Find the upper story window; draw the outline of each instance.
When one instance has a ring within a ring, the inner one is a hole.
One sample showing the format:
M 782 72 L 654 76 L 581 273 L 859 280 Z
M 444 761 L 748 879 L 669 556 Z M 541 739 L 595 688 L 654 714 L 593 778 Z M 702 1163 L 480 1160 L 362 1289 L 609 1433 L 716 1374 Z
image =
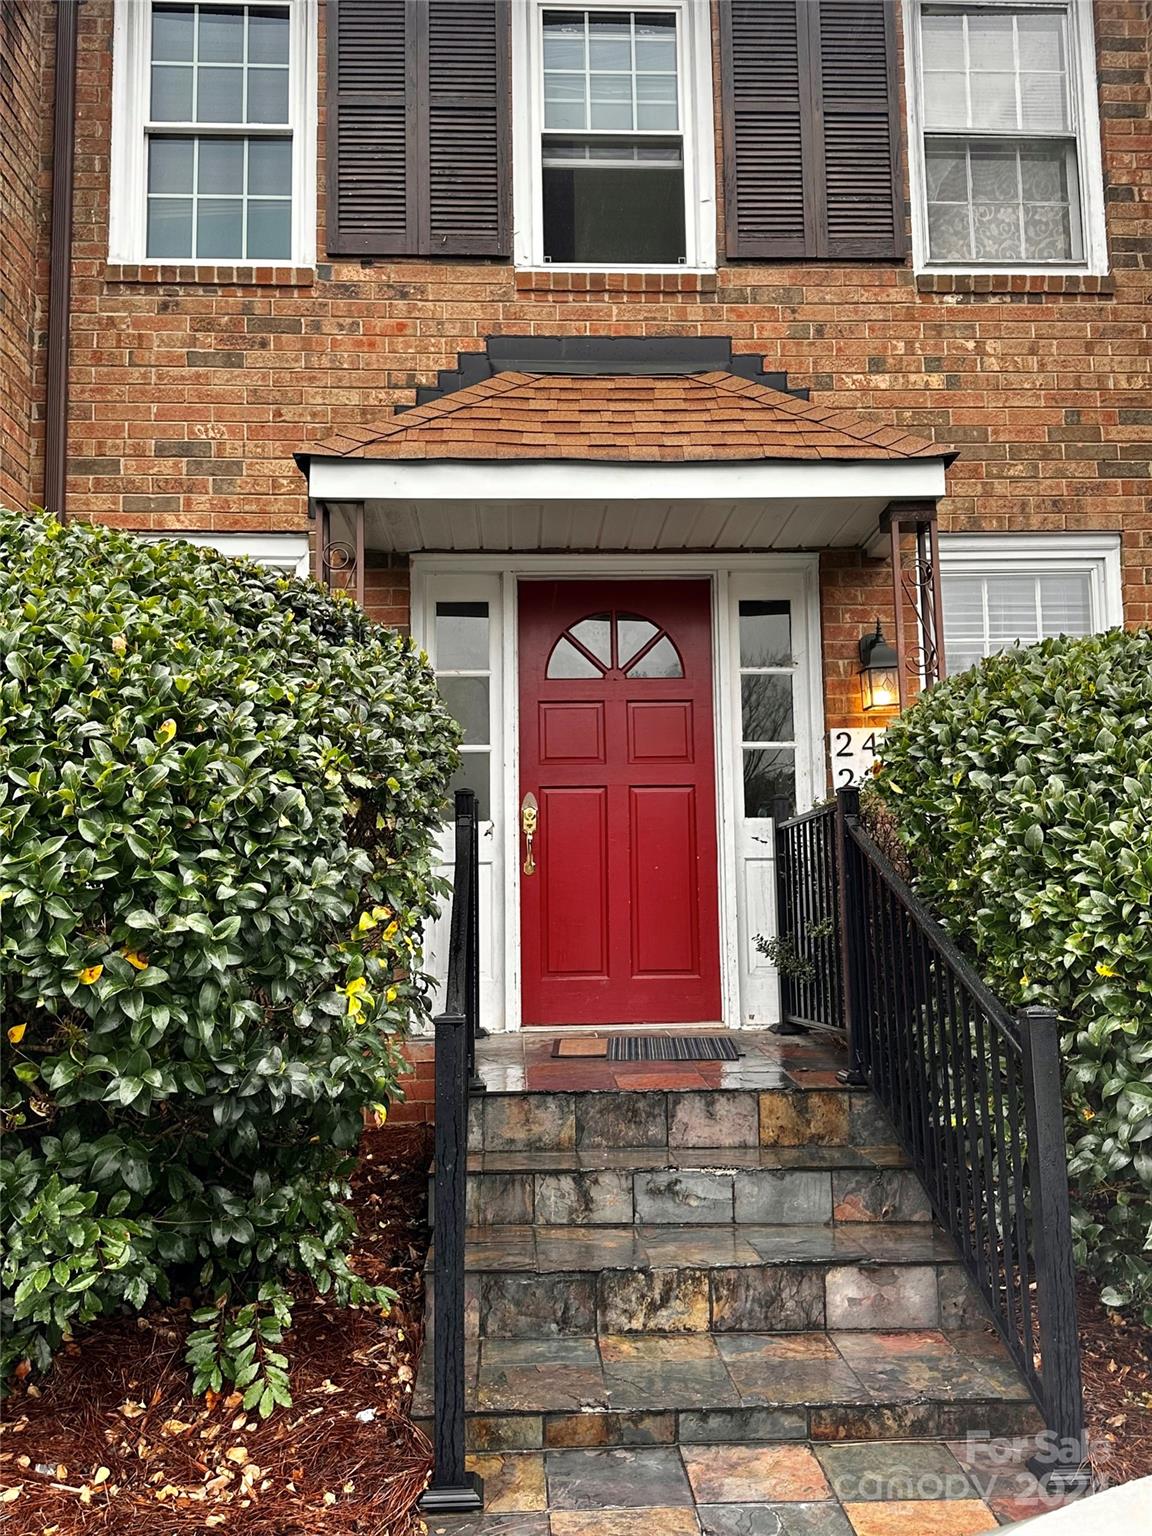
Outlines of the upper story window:
M 1086 0 L 999 0 L 964 5 L 908 0 L 913 211 L 918 266 L 943 269 L 1106 270 L 1091 8 Z
M 560 264 L 588 268 L 710 266 L 716 258 L 708 7 L 688 2 L 645 7 L 611 0 L 587 9 L 564 8 L 532 0 L 514 9 L 515 91 L 522 106 L 516 114 L 517 261 L 524 266 Z
M 311 102 L 314 96 L 313 0 L 293 0 L 288 4 L 257 0 L 241 5 L 138 3 L 126 0 L 117 7 L 111 254 L 114 261 L 250 264 L 310 262 L 315 216 Z

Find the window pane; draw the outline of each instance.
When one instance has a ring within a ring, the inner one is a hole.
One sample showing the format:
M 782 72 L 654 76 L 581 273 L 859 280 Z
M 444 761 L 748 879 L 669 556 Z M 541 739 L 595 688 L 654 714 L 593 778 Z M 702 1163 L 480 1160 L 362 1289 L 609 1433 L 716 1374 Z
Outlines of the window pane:
M 251 195 L 289 196 L 291 192 L 292 144 L 288 139 L 248 140 L 248 190 Z
M 641 264 L 675 264 L 685 259 L 684 185 L 682 168 L 629 169 L 601 167 L 590 163 L 583 167 L 544 167 L 544 252 L 551 261 Z
M 1033 577 L 999 574 L 986 578 L 989 642 L 994 649 L 1019 642 L 1027 645 L 1039 638 L 1036 583 Z
M 1021 210 L 1019 204 L 974 203 L 972 213 L 973 239 L 973 256 L 976 261 L 989 262 L 1011 262 L 1021 260 L 1023 253 L 1023 240 Z
M 469 744 L 488 744 L 490 740 L 489 679 L 474 677 L 440 677 L 438 687 L 446 707 L 464 731 L 464 741 Z
M 546 70 L 558 69 L 582 71 L 585 67 L 585 20 L 583 12 L 567 12 L 547 11 L 543 16 L 544 66 Z
M 239 63 L 243 61 L 244 41 L 244 16 L 242 10 L 230 11 L 213 10 L 202 7 L 199 12 L 199 41 L 198 56 L 200 61 L 213 63 L 224 62 Z
M 200 193 L 241 195 L 244 190 L 244 162 L 245 144 L 243 140 L 216 139 L 200 139 L 198 189 Z
M 785 600 L 747 600 L 739 603 L 740 655 L 741 665 L 751 667 L 788 666 L 792 664 L 791 623 L 790 603 Z
M 603 35 L 600 29 L 593 25 L 589 42 L 589 67 L 593 70 L 603 70 L 630 73 L 632 52 L 630 38 L 625 27 L 616 29 L 614 35 Z
M 970 68 L 974 72 L 1001 70 L 1012 63 L 1014 47 L 1014 16 L 1010 13 L 998 14 L 985 10 L 969 13 L 967 20 L 968 43 Z
M 193 54 L 193 13 L 191 7 L 171 8 L 157 6 L 152 9 L 152 59 L 156 61 L 191 61 Z
M 439 602 L 436 607 L 436 625 L 435 656 L 437 670 L 486 670 L 489 665 L 488 606 L 487 602 Z
M 267 259 L 288 259 L 291 254 L 291 202 L 282 200 L 248 202 L 247 257 L 252 260 Z
M 1074 148 L 1070 143 L 1018 140 L 956 142 L 929 140 L 926 144 L 930 254 L 934 260 L 970 260 L 1013 263 L 1025 260 L 1072 260 L 1082 248 L 1078 209 L 1074 200 L 1075 176 Z
M 780 818 L 795 810 L 795 775 L 794 752 L 790 749 L 745 749 L 743 755 L 744 816 L 755 819 Z
M 248 13 L 248 57 L 250 63 L 278 63 L 287 64 L 289 60 L 289 25 L 287 12 L 264 12 L 253 10 Z
M 679 678 L 683 676 L 683 670 L 678 653 L 666 634 L 660 638 L 656 643 L 635 665 L 628 669 L 627 675 L 632 678 Z
M 206 259 L 225 258 L 232 259 L 243 256 L 242 221 L 243 203 L 241 199 L 201 198 L 197 205 L 197 232 L 196 253 L 198 258 Z
M 671 14 L 650 14 L 638 13 L 636 17 L 635 36 L 635 67 L 637 71 L 658 71 L 674 73 L 677 67 L 675 17 Z
M 151 118 L 158 122 L 187 122 L 192 120 L 192 67 L 154 66 L 151 73 Z
M 930 257 L 936 261 L 964 261 L 971 258 L 972 247 L 970 210 L 968 206 L 930 203 L 928 209 Z
M 1006 72 L 971 74 L 969 81 L 970 105 L 969 125 L 995 130 L 1011 130 L 1019 127 L 1016 91 L 1016 76 Z
M 192 242 L 192 198 L 149 198 L 148 205 L 146 250 L 148 258 L 191 257 L 193 253 Z
M 983 581 L 979 576 L 961 576 L 942 573 L 942 592 L 946 650 L 950 668 L 954 651 L 959 647 L 968 647 L 974 641 L 977 655 L 982 655 L 985 635 Z
M 746 674 L 741 677 L 742 737 L 746 742 L 789 741 L 794 739 L 793 692 L 792 676 L 788 675 L 770 674 Z
M 450 780 L 446 797 L 448 808 L 452 805 L 453 795 L 457 789 L 471 789 L 477 793 L 478 818 L 483 821 L 491 820 L 490 771 L 490 756 L 488 752 L 469 752 L 461 754 L 460 765 Z
M 181 193 L 191 193 L 193 189 L 193 169 L 194 141 L 190 139 L 153 137 L 149 140 L 148 161 L 148 187 L 150 192 Z
M 579 643 L 606 667 L 611 667 L 611 633 L 612 619 L 610 614 L 606 613 L 589 617 L 572 626 L 570 633 Z
M 637 615 L 620 613 L 618 617 L 618 633 L 617 637 L 618 665 L 624 669 L 643 646 L 647 644 L 657 633 L 657 626 L 650 621 Z
M 253 69 L 248 72 L 248 88 L 247 121 L 253 123 L 286 123 L 288 119 L 288 72 L 284 68 L 272 69 Z
M 238 123 L 243 121 L 242 90 L 244 73 L 240 68 L 218 67 L 200 67 L 197 72 L 197 120 L 201 122 L 223 122 Z
M 964 18 L 958 14 L 936 14 L 925 12 L 922 18 L 922 53 L 923 65 L 926 71 L 956 70 L 963 68 L 964 48 Z
M 1040 576 L 1039 581 L 1041 612 L 1041 633 L 1046 636 L 1059 634 L 1084 635 L 1092 633 L 1091 586 L 1089 573 L 1085 572 Z
M 600 669 L 577 649 L 567 638 L 561 637 L 554 648 L 549 660 L 546 674 L 549 679 L 599 678 L 603 675 Z

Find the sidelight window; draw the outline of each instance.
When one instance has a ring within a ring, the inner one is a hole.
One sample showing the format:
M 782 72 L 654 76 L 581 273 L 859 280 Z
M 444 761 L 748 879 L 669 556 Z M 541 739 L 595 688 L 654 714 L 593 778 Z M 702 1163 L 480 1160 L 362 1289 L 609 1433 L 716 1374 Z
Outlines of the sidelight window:
M 459 766 L 449 786 L 449 798 L 458 789 L 472 789 L 477 793 L 479 818 L 483 821 L 491 819 L 492 689 L 489 604 L 485 601 L 440 601 L 435 606 L 434 661 L 439 689 L 445 705 L 463 730 Z
M 779 818 L 793 813 L 796 801 L 796 721 L 794 691 L 797 666 L 793 656 L 791 603 L 787 600 L 742 600 L 739 606 L 740 693 L 744 814 L 749 819 Z

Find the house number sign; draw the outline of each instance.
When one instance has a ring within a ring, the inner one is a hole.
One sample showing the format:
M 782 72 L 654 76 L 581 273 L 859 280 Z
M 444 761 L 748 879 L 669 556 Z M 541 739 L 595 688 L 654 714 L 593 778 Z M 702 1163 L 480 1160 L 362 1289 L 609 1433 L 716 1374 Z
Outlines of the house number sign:
M 872 727 L 834 729 L 828 734 L 833 786 L 836 790 L 864 783 L 871 775 L 882 746 L 885 731 Z

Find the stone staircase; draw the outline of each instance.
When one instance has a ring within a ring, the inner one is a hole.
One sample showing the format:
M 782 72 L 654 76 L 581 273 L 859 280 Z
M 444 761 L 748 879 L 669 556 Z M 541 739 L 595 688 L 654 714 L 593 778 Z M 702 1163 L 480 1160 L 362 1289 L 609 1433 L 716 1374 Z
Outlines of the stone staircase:
M 817 1088 L 589 1091 L 494 1091 L 475 1097 L 471 1107 L 467 1271 L 469 1448 L 481 1451 L 792 1440 L 962 1438 L 970 1432 L 1017 1436 L 1041 1427 L 1032 1400 L 992 1328 L 951 1244 L 932 1223 L 926 1198 L 870 1094 L 824 1086 Z M 432 1349 L 426 1349 L 414 1412 L 430 1413 Z

